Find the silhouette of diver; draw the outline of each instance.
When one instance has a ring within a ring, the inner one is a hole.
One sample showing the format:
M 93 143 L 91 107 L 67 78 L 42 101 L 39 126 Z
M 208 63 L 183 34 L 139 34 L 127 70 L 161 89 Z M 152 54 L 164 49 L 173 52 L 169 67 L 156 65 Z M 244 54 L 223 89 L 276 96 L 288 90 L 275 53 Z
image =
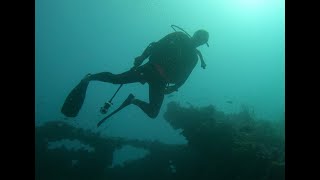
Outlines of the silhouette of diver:
M 132 104 L 136 105 L 141 109 L 151 118 L 156 118 L 159 113 L 165 95 L 177 91 L 186 81 L 196 65 L 198 61 L 198 56 L 200 57 L 202 69 L 206 67 L 200 51 L 196 49 L 198 47 L 204 44 L 206 44 L 209 38 L 209 33 L 204 30 L 197 30 L 191 38 L 188 34 L 179 31 L 171 33 L 167 35 L 158 41 L 150 43 L 140 56 L 136 57 L 134 61 L 134 67 L 128 71 L 118 74 L 114 74 L 110 72 L 103 72 L 95 74 L 87 74 L 73 90 L 69 94 L 66 99 L 61 110 L 64 115 L 68 117 L 76 117 L 84 101 L 87 88 L 90 81 L 98 81 L 116 84 L 126 84 L 139 82 L 143 84 L 148 82 L 149 88 L 149 103 L 143 101 L 138 99 L 132 94 L 129 95 L 122 105 L 122 107 Z M 149 61 L 144 64 L 143 63 L 148 57 Z

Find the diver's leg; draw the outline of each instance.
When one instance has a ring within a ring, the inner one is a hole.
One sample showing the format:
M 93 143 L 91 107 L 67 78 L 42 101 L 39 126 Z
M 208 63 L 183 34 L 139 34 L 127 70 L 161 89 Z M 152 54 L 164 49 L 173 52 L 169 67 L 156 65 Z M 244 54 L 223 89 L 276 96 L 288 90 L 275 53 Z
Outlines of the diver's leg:
M 124 84 L 138 82 L 145 82 L 146 77 L 144 72 L 145 68 L 141 66 L 141 67 L 137 68 L 134 70 L 130 70 L 126 72 L 119 74 L 113 74 L 109 72 L 104 72 L 91 75 L 91 74 L 86 75 L 74 89 L 70 92 L 65 101 L 62 108 L 61 107 L 61 111 L 65 116 L 70 117 L 76 117 L 82 106 L 85 99 L 85 97 L 88 85 L 90 81 L 94 80 L 112 83 L 115 84 Z
M 163 102 L 164 96 L 163 92 L 165 87 L 165 85 L 160 83 L 149 83 L 149 100 L 150 102 L 148 103 L 138 99 L 134 99 L 132 102 L 132 103 L 140 108 L 151 118 L 156 118 L 159 113 L 161 107 Z
M 111 83 L 116 84 L 125 84 L 139 82 L 145 82 L 144 69 L 144 67 L 140 67 L 134 70 L 130 70 L 120 74 L 115 74 L 108 72 L 103 72 L 95 74 L 90 75 L 89 80 L 90 81 L 99 81 Z

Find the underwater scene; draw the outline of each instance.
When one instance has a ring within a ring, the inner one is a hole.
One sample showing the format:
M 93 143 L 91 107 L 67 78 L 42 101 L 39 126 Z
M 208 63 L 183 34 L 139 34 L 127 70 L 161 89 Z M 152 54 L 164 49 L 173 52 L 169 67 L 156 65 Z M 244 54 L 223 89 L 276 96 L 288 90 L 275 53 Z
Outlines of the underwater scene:
M 192 179 L 209 180 L 285 180 L 285 0 L 279 0 L 54 0 L 35 0 L 35 180 L 42 180 L 168 180 Z

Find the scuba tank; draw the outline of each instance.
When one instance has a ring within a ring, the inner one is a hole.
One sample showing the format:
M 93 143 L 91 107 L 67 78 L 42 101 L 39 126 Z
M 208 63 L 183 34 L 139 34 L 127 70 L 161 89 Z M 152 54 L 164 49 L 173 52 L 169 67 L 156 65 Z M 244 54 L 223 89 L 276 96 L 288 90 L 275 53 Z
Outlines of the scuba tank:
M 200 59 L 201 62 L 201 66 L 204 70 L 205 69 L 207 65 L 206 64 L 203 59 L 203 57 L 200 51 L 197 49 L 197 53 Z M 174 31 L 178 31 L 174 28 L 177 28 L 181 30 L 183 32 L 190 38 L 191 38 L 190 34 L 185 31 L 185 30 L 180 27 L 175 25 L 171 25 L 171 26 Z M 208 45 L 210 44 L 206 43 L 208 47 L 210 46 Z
M 206 68 L 206 64 L 203 59 L 202 53 L 197 49 L 196 51 L 198 56 L 199 56 L 201 62 L 201 66 L 204 70 Z M 171 26 L 174 30 L 175 32 L 178 31 L 174 28 L 177 28 L 181 30 L 183 32 L 190 38 L 192 38 L 185 30 L 180 27 L 179 27 L 175 25 L 171 25 Z M 206 43 L 207 47 L 209 47 L 209 45 L 210 44 Z

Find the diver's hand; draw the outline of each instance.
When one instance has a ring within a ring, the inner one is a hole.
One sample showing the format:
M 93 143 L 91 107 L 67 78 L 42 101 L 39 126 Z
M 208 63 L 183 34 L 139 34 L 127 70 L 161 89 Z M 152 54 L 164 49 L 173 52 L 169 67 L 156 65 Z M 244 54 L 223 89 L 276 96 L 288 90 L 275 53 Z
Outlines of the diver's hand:
M 204 70 L 206 67 L 206 63 L 205 62 L 201 62 L 201 66 Z
M 142 56 L 139 56 L 135 58 L 134 63 L 134 67 L 138 67 L 139 66 L 143 63 L 144 59 Z
M 178 91 L 178 89 L 174 86 L 169 86 L 164 89 L 164 94 L 170 94 L 176 91 Z

